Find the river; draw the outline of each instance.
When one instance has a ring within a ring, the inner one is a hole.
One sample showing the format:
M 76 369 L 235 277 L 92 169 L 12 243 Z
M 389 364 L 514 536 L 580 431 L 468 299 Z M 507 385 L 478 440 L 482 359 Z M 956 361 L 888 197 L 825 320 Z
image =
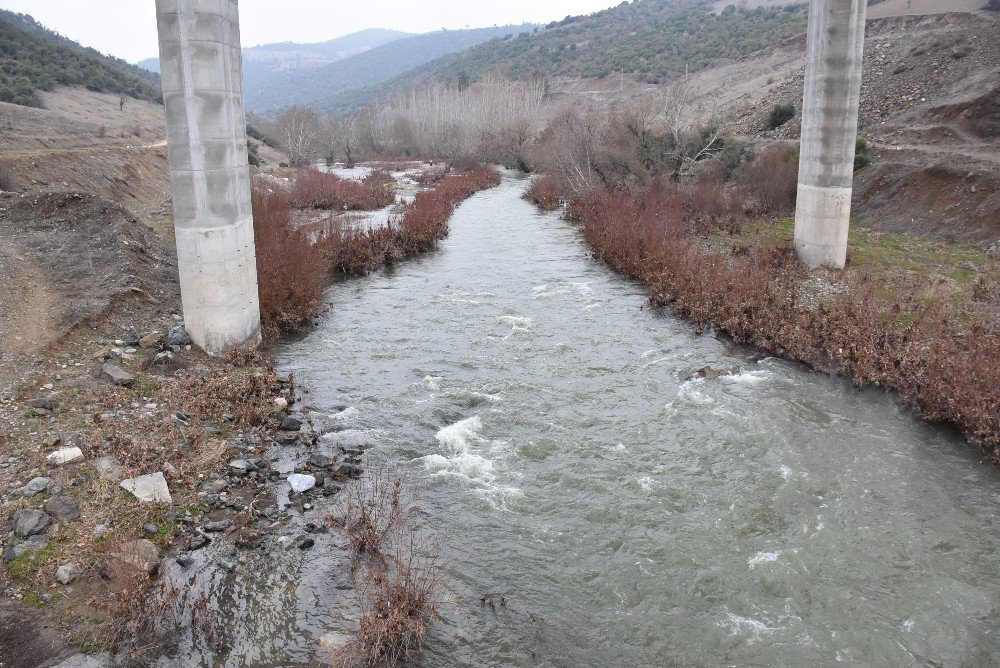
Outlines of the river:
M 668 312 L 648 308 L 645 289 L 595 262 L 574 226 L 519 199 L 527 181 L 508 175 L 500 187 L 478 194 L 457 209 L 448 238 L 434 252 L 371 277 L 339 283 L 329 290 L 330 309 L 314 331 L 279 348 L 278 360 L 308 388 L 312 410 L 347 429 L 334 436 L 373 446 L 367 457 L 392 462 L 417 494 L 423 524 L 444 564 L 445 597 L 420 666 L 553 666 L 788 665 L 996 665 L 1000 660 L 1000 538 L 994 513 L 1000 503 L 1000 474 L 950 431 L 926 425 L 882 392 L 865 390 L 705 334 Z M 247 664 L 284 666 L 310 660 L 318 636 L 344 623 L 335 603 L 343 571 L 318 549 L 242 588 L 238 599 L 259 601 L 252 615 L 242 603 L 234 614 L 254 619 L 241 634 Z M 688 378 L 706 365 L 736 371 L 714 380 Z M 505 597 L 503 606 L 483 605 L 482 597 Z

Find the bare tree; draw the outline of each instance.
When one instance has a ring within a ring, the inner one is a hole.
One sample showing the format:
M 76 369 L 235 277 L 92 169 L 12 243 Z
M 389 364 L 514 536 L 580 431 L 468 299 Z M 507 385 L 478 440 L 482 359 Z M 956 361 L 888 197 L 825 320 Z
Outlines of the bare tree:
M 327 163 L 332 164 L 339 155 L 344 155 L 347 167 L 353 167 L 359 141 L 359 130 L 360 122 L 358 118 L 349 116 L 339 117 L 328 113 L 322 120 L 322 125 Z
M 321 130 L 319 119 L 313 110 L 305 107 L 294 106 L 278 116 L 277 121 L 291 165 L 300 167 L 309 164 L 316 153 Z

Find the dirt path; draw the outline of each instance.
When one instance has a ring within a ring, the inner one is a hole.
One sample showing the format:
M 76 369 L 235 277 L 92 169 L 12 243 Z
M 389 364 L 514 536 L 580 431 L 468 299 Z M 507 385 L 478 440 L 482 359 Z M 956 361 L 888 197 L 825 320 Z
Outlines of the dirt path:
M 168 145 L 166 139 L 161 139 L 155 142 L 137 146 L 130 144 L 94 145 L 75 147 L 69 147 L 6 151 L 0 149 L 0 157 L 14 158 L 66 154 L 92 154 L 113 149 L 125 149 L 140 148 L 144 150 L 164 147 Z

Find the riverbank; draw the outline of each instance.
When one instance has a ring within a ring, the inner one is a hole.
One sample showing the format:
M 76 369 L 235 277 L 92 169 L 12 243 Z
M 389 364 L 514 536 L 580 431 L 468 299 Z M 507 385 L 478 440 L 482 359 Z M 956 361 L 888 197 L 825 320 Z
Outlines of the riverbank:
M 972 246 L 936 243 L 905 235 L 876 234 L 856 227 L 851 234 L 848 268 L 842 272 L 804 270 L 791 248 L 791 219 L 771 215 L 746 215 L 745 193 L 729 193 L 710 177 L 680 186 L 655 180 L 634 190 L 600 190 L 574 198 L 553 177 L 542 177 L 525 196 L 539 206 L 551 209 L 558 201 L 568 201 L 567 217 L 582 224 L 582 233 L 598 259 L 649 286 L 651 302 L 694 320 L 700 330 L 717 329 L 737 342 L 804 363 L 816 371 L 849 377 L 857 385 L 893 390 L 926 421 L 954 425 L 996 465 L 1000 459 L 1000 257 Z M 767 190 L 759 190 L 755 197 L 766 202 Z
M 203 579 L 249 570 L 260 552 L 308 552 L 330 530 L 325 519 L 301 521 L 321 498 L 335 497 L 348 480 L 361 476 L 361 448 L 334 439 L 319 447 L 319 436 L 338 431 L 336 415 L 325 415 L 330 424 L 320 424 L 304 408 L 292 377 L 278 373 L 264 354 L 235 350 L 221 358 L 210 358 L 194 347 L 184 331 L 176 277 L 170 270 L 173 249 L 152 237 L 141 239 L 146 257 L 155 254 L 168 268 L 157 277 L 156 299 L 145 282 L 39 350 L 3 359 L 5 431 L 0 459 L 4 480 L 0 525 L 5 529 L 3 598 L 0 609 L 0 662 L 5 666 L 40 666 L 81 651 L 157 654 L 179 629 L 197 628 L 218 636 L 220 626 L 197 596 L 204 596 Z M 447 219 L 457 202 L 500 179 L 494 171 L 447 178 L 438 189 L 404 204 L 391 223 L 406 252 L 385 254 L 383 264 L 424 251 L 447 233 Z M 122 224 L 132 236 L 143 226 L 126 216 Z M 329 264 L 320 267 L 323 290 L 329 282 Z M 366 239 L 379 239 L 383 228 L 373 227 Z M 127 272 L 129 264 L 108 265 Z M 307 325 L 314 312 L 296 324 Z

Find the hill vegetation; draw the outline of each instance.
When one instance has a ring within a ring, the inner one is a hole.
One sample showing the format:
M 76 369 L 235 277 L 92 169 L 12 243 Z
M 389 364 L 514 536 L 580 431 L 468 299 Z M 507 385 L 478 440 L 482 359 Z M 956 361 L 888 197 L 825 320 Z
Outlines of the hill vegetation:
M 29 106 L 42 107 L 40 92 L 50 90 L 58 85 L 83 86 L 92 91 L 115 93 L 135 98 L 155 101 L 160 99 L 158 77 L 147 72 L 140 75 L 141 69 L 82 46 L 41 26 L 29 16 L 4 11 L 0 16 L 0 101 Z
M 737 59 L 805 31 L 807 12 L 805 4 L 737 10 L 735 4 L 714 15 L 702 1 L 637 0 L 586 16 L 571 16 L 531 33 L 503 36 L 462 52 L 447 55 L 405 73 L 383 84 L 324 98 L 318 96 L 310 105 L 317 109 L 345 114 L 356 111 L 377 97 L 385 98 L 433 80 L 458 84 L 479 79 L 486 73 L 496 73 L 519 80 L 564 76 L 569 77 L 598 78 L 622 72 L 646 83 L 662 83 L 690 71 L 701 70 L 726 59 Z
M 515 35 L 533 29 L 531 23 L 522 25 L 462 30 L 445 30 L 395 40 L 351 57 L 320 67 L 287 71 L 269 78 L 265 85 L 248 76 L 245 85 L 246 104 L 248 109 L 260 113 L 272 113 L 292 106 L 331 96 L 350 90 L 378 84 L 442 56 L 464 50 L 505 35 Z

